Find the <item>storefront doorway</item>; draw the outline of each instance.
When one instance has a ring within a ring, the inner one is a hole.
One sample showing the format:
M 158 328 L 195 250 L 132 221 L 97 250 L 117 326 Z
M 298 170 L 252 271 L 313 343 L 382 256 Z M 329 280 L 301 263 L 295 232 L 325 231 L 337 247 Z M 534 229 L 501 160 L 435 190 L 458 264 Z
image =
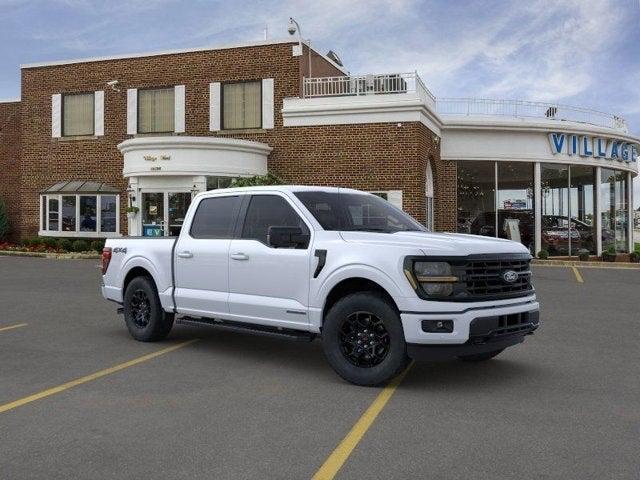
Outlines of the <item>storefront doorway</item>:
M 178 236 L 182 227 L 187 210 L 191 202 L 192 192 L 142 192 L 142 235 L 151 237 L 172 236 Z

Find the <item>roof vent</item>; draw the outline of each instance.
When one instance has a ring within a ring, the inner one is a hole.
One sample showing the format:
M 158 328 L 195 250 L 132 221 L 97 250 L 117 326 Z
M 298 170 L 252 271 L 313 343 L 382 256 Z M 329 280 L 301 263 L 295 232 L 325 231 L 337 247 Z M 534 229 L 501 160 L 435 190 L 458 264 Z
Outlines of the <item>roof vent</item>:
M 326 55 L 327 57 L 338 65 L 342 67 L 344 65 L 343 64 L 340 58 L 333 50 L 329 50 L 327 54 Z

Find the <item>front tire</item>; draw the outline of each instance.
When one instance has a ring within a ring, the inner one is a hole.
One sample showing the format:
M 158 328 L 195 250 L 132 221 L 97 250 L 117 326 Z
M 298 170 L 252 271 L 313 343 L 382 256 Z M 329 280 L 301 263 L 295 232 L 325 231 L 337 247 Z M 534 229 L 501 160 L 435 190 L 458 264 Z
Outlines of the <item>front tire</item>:
M 405 368 L 408 363 L 405 338 L 399 314 L 394 306 L 381 295 L 373 292 L 358 292 L 346 296 L 335 303 L 327 313 L 322 332 L 322 344 L 325 355 L 332 368 L 344 379 L 356 385 L 373 386 L 388 382 Z
M 135 277 L 127 286 L 124 297 L 124 318 L 129 332 L 134 339 L 144 342 L 152 342 L 162 340 L 167 337 L 173 325 L 174 315 L 164 311 L 160 302 L 155 285 L 152 279 L 148 277 Z

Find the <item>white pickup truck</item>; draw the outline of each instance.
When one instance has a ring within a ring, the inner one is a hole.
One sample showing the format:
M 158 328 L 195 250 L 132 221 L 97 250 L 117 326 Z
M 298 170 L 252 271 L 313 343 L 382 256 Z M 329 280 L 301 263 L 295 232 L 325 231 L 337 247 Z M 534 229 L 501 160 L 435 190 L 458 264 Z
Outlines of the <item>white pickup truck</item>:
M 320 335 L 327 360 L 341 377 L 358 385 L 377 385 L 389 380 L 406 366 L 410 358 L 422 360 L 454 358 L 470 361 L 488 360 L 510 346 L 520 343 L 539 326 L 539 308 L 531 281 L 530 254 L 524 246 L 513 241 L 469 235 L 431 233 L 404 212 L 375 195 L 349 189 L 297 186 L 273 186 L 224 189 L 198 194 L 190 206 L 178 238 L 136 238 L 108 239 L 102 255 L 103 297 L 120 304 L 130 334 L 138 341 L 158 341 L 168 336 L 176 316 L 184 322 L 261 334 L 311 340 Z

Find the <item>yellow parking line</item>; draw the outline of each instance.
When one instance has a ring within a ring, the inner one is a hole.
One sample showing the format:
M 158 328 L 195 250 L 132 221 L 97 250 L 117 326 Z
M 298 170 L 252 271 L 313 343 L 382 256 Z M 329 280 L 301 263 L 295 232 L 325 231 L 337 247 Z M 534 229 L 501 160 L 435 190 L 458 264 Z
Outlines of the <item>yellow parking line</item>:
M 0 414 L 22 406 L 40 399 L 45 398 L 77 386 L 119 371 L 144 362 L 186 346 L 193 343 L 199 339 L 193 339 L 166 348 L 134 359 L 94 373 L 60 385 L 17 400 L 0 406 Z
M 577 268 L 578 267 L 573 266 L 571 267 L 575 276 L 577 282 L 580 283 L 584 283 L 583 277 Z
M 17 324 L 9 326 L 4 327 L 0 327 L 0 332 L 6 331 L 18 328 L 24 327 L 28 325 L 27 323 L 20 323 L 22 324 Z
M 360 418 L 355 424 L 350 431 L 319 469 L 312 478 L 312 480 L 329 480 L 333 479 L 366 433 L 395 392 L 395 391 L 407 373 L 413 365 L 413 361 L 405 370 L 391 381 L 380 393 Z

